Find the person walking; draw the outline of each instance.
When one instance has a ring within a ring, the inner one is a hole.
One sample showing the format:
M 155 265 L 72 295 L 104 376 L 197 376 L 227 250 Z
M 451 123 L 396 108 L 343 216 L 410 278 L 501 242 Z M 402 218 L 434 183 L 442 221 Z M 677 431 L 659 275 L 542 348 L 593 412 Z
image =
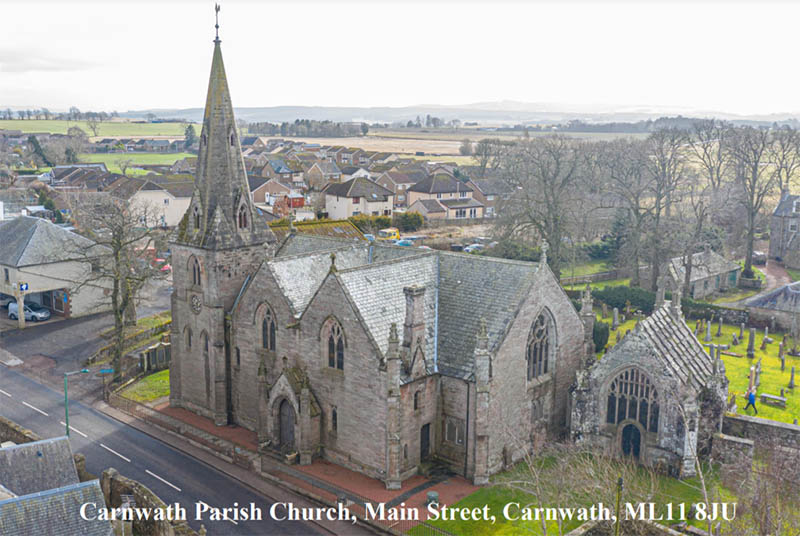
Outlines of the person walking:
M 744 409 L 745 412 L 751 406 L 757 416 L 758 412 L 755 404 L 756 402 L 756 397 L 755 388 L 752 389 L 747 392 L 747 398 L 748 402 Z

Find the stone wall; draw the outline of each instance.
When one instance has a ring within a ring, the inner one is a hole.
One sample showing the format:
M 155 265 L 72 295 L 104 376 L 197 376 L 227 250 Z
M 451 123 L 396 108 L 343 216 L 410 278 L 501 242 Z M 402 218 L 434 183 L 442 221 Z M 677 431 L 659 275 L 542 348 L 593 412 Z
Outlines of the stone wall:
M 751 440 L 755 443 L 761 443 L 765 441 L 775 441 L 782 447 L 800 450 L 800 426 L 750 416 L 729 414 L 724 417 L 722 432 L 727 435 Z
M 754 448 L 754 443 L 751 439 L 741 438 L 718 433 L 713 436 L 712 444 L 711 459 L 716 462 L 720 463 L 723 471 L 729 467 L 733 470 L 741 473 L 742 468 L 751 468 L 752 464 Z
M 145 486 L 138 482 L 122 476 L 113 467 L 102 472 L 100 482 L 107 508 L 119 508 L 122 504 L 122 495 L 133 495 L 136 508 L 166 509 L 167 505 L 156 495 Z M 161 521 L 137 519 L 133 521 L 133 533 L 143 536 L 191 536 L 198 534 L 183 521 Z
M 4 417 L 0 416 L 0 443 L 7 441 L 11 441 L 17 444 L 21 444 L 41 440 L 42 438 L 33 432 Z

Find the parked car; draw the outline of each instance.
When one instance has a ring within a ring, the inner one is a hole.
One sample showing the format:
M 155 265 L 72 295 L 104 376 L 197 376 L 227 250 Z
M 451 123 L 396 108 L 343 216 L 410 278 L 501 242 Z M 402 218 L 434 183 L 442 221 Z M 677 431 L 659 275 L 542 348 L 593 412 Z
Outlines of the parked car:
M 5 294 L 0 293 L 0 307 L 2 307 L 7 308 L 10 303 L 16 301 L 16 298 L 13 297 Z
M 50 311 L 40 305 L 33 303 L 25 303 L 24 310 L 25 320 L 27 320 L 35 322 L 48 320 L 51 315 Z M 11 302 L 8 306 L 8 318 L 16 320 L 18 317 L 18 306 L 16 302 Z
M 399 246 L 413 246 L 414 242 L 410 240 L 406 239 L 402 239 L 400 240 L 396 240 L 394 241 L 394 245 Z
M 476 243 L 469 245 L 462 250 L 465 252 L 470 253 L 478 251 L 484 249 L 484 245 Z
M 401 238 L 398 228 L 386 228 L 378 231 L 378 240 L 398 240 Z
M 759 265 L 765 265 L 767 262 L 767 256 L 764 252 L 758 251 L 753 251 L 752 258 L 752 263 Z
M 459 252 L 463 251 L 464 247 L 463 245 L 459 244 L 450 244 L 450 250 L 455 252 Z
M 364 234 L 364 238 L 369 242 L 373 242 L 375 240 L 375 236 L 372 234 Z

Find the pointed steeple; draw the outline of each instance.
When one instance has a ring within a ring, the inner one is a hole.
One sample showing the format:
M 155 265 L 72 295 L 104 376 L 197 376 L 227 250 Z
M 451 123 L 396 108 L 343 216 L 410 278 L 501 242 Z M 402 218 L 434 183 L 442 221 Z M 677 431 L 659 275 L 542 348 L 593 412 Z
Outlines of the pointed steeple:
M 212 63 L 200 140 L 193 198 L 180 232 L 179 241 L 210 249 L 226 249 L 234 247 L 255 245 L 267 242 L 274 242 L 275 238 L 262 217 L 258 215 L 249 195 L 249 188 L 221 51 L 218 33 L 215 39 Z

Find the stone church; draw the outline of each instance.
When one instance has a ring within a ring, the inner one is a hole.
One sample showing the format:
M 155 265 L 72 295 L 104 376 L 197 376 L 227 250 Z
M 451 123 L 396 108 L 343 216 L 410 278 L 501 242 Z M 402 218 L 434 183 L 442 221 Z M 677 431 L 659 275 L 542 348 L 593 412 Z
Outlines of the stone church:
M 318 456 L 382 480 L 388 488 L 396 488 L 431 457 L 480 484 L 550 438 L 568 434 L 569 390 L 591 344 L 592 307 L 582 320 L 545 262 L 533 263 L 292 233 L 279 242 L 251 203 L 220 46 L 216 38 L 200 142 L 193 198 L 171 246 L 173 259 L 171 404 L 213 419 L 217 425 L 235 424 L 256 432 L 262 455 L 294 455 L 302 465 Z
M 571 437 L 575 442 L 590 445 L 611 456 L 630 456 L 646 464 L 678 477 L 694 476 L 696 457 L 708 452 L 713 434 L 721 430 L 728 390 L 728 382 L 718 348 L 706 351 L 682 318 L 679 288 L 673 291 L 671 301 L 665 301 L 663 287 L 659 290 L 655 309 L 652 315 L 639 321 L 601 360 L 587 360 L 587 367 L 577 372 L 577 380 L 571 395 Z

